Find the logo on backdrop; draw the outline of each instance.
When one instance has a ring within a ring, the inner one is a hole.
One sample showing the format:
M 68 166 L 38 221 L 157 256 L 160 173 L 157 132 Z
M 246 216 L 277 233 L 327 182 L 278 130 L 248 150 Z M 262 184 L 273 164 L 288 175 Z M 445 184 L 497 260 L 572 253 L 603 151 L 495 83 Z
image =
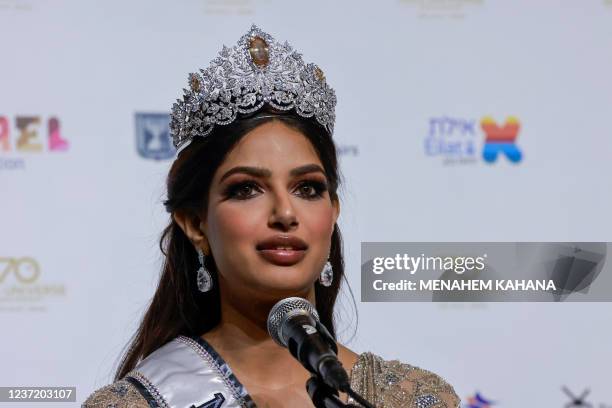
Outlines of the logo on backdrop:
M 484 145 L 482 156 L 485 161 L 491 163 L 495 162 L 500 154 L 506 156 L 510 161 L 515 163 L 520 161 L 522 157 L 521 151 L 518 148 L 515 143 L 520 127 L 519 121 L 514 117 L 507 118 L 503 126 L 499 126 L 492 117 L 484 117 L 481 122 L 481 128 L 486 135 Z
M 29 257 L 0 257 L 0 312 L 5 311 L 11 312 L 32 311 L 45 311 L 47 308 L 47 302 L 53 299 L 64 297 L 66 294 L 66 289 L 63 283 L 49 283 L 41 277 L 41 270 L 39 262 L 35 258 Z
M 590 392 L 588 388 L 584 390 L 578 395 L 574 394 L 568 387 L 564 386 L 563 385 L 562 390 L 566 396 L 571 400 L 563 406 L 566 408 L 582 407 L 589 408 L 595 408 L 595 406 L 586 400 L 587 397 Z M 602 408 L 605 404 L 601 404 Z
M 480 120 L 442 116 L 430 118 L 428 133 L 424 140 L 424 146 L 425 156 L 441 158 L 445 165 L 475 164 L 482 161 L 492 164 L 502 159 L 515 164 L 520 162 L 523 157 L 521 148 L 516 144 L 520 129 L 520 121 L 514 116 L 507 117 L 504 123 L 499 123 L 489 116 L 484 117 Z
M 481 393 L 477 392 L 474 395 L 467 398 L 467 403 L 462 404 L 462 408 L 488 408 L 492 407 L 495 403 L 481 395 Z
M 160 160 L 165 160 L 173 157 L 176 151 L 172 143 L 169 127 L 170 119 L 170 115 L 166 113 L 135 113 L 136 138 L 137 150 L 140 156 L 147 159 Z
M 58 117 L 53 116 L 45 119 L 40 116 L 28 115 L 17 115 L 12 122 L 7 116 L 0 116 L 0 170 L 8 170 L 25 169 L 25 161 L 24 157 L 15 157 L 15 154 L 29 154 L 66 152 L 69 148 L 69 141 L 62 135 L 61 128 L 61 123 Z
M 424 19 L 433 18 L 437 19 L 441 18 L 458 19 L 458 20 L 463 19 L 477 6 L 483 6 L 485 0 L 454 0 L 450 1 L 430 0 L 399 0 L 400 3 L 412 8 L 418 13 L 418 17 Z
M 136 140 L 137 150 L 140 156 L 147 159 L 160 160 L 165 160 L 174 158 L 176 151 L 172 143 L 169 126 L 170 120 L 170 114 L 164 113 L 149 113 L 137 112 L 135 116 Z M 359 156 L 359 145 L 343 145 L 337 144 L 336 147 L 339 156 Z

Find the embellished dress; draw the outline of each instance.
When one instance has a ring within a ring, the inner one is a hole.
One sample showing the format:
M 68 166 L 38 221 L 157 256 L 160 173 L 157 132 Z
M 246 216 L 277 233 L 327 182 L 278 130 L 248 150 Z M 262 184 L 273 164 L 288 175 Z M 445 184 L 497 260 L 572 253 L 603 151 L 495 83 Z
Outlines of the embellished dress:
M 256 408 L 254 401 L 227 364 L 208 342 L 200 337 L 179 336 L 149 355 L 122 379 L 104 387 L 91 394 L 83 404 L 83 408 Z M 351 387 L 359 394 L 379 408 L 458 408 L 460 401 L 453 388 L 440 377 L 428 371 L 394 360 L 387 361 L 371 352 L 361 353 L 350 371 Z M 349 397 L 349 403 L 358 404 Z

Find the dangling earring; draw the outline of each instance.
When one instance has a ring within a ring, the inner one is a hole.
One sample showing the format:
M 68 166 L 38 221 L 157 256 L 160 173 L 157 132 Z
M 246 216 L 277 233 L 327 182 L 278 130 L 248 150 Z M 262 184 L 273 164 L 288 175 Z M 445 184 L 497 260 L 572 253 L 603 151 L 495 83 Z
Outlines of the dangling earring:
M 206 268 L 204 264 L 204 254 L 201 248 L 197 247 L 198 257 L 199 257 L 200 267 L 197 272 L 197 286 L 200 292 L 207 292 L 211 290 L 213 284 L 211 274 Z
M 324 266 L 320 274 L 319 281 L 322 285 L 326 287 L 330 287 L 332 285 L 333 279 L 333 271 L 332 266 L 329 260 L 328 260 Z

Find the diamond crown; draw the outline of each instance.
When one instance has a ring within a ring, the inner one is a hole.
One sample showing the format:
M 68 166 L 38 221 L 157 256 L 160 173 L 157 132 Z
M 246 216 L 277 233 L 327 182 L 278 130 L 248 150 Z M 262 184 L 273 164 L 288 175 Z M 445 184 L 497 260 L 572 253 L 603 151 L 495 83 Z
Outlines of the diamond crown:
M 253 113 L 267 104 L 278 110 L 287 111 L 292 109 L 299 115 L 306 118 L 313 117 L 332 135 L 335 119 L 336 96 L 334 90 L 328 86 L 324 73 L 316 64 L 303 62 L 302 55 L 293 49 L 287 42 L 279 43 L 273 37 L 259 29 L 255 24 L 232 48 L 224 46 L 218 55 L 206 69 L 201 69 L 199 73 L 189 73 L 189 89 L 184 89 L 183 99 L 178 99 L 172 108 L 170 126 L 174 146 L 178 149 L 197 136 L 204 137 L 210 134 L 216 125 L 226 125 L 232 123 L 241 114 Z

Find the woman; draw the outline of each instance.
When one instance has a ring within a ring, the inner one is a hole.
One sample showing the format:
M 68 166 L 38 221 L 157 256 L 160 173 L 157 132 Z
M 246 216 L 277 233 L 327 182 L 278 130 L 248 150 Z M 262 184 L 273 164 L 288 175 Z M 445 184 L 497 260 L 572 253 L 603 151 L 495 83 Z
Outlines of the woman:
M 83 405 L 88 408 L 113 406 L 146 407 L 313 407 L 304 385 L 311 375 L 287 351 L 272 341 L 266 329 L 267 314 L 279 299 L 298 295 L 314 304 L 322 322 L 335 339 L 333 309 L 344 273 L 341 236 L 336 223 L 339 213 L 337 154 L 332 138 L 336 99 L 321 70 L 315 64 L 304 64 L 299 53 L 253 26 L 232 49 L 225 47 L 207 69 L 190 76 L 190 90 L 173 106 L 171 128 L 175 146 L 181 150 L 167 178 L 168 198 L 165 204 L 173 219 L 163 233 L 160 245 L 166 257 L 159 286 L 115 377 L 116 382 L 93 393 Z M 387 361 L 369 352 L 358 354 L 338 344 L 338 358 L 349 373 L 352 388 L 378 407 L 457 407 L 459 402 L 453 388 L 433 373 L 396 361 Z M 347 395 L 339 394 L 344 402 L 353 402 Z

